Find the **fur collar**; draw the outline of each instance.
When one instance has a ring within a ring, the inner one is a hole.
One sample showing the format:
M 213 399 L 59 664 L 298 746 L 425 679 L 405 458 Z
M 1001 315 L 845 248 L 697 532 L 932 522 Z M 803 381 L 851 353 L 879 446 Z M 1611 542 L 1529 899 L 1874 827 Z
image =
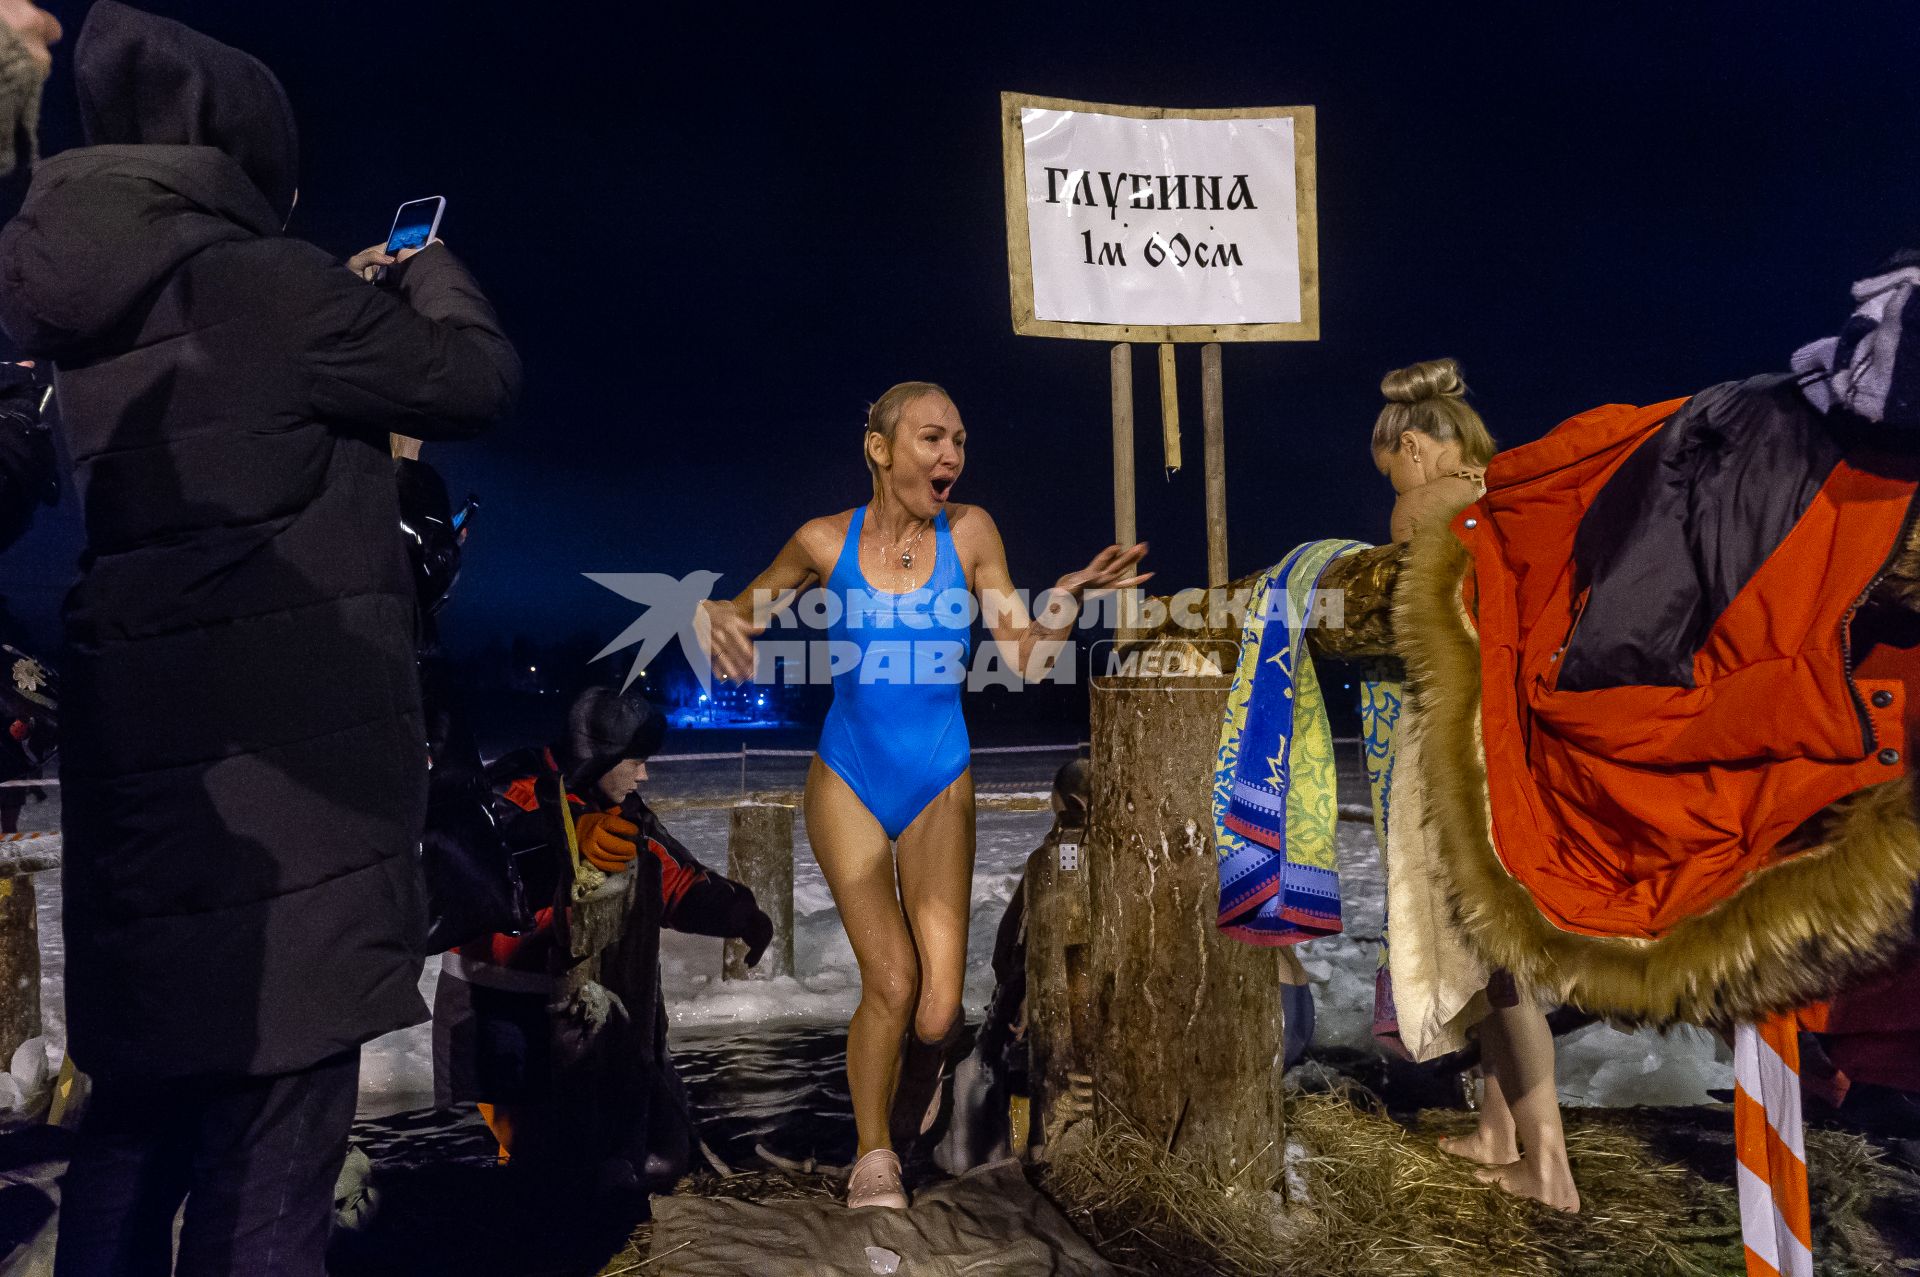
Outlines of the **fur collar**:
M 1752 876 L 1736 894 L 1653 940 L 1589 936 L 1560 930 L 1541 915 L 1526 888 L 1506 871 L 1493 846 L 1480 710 L 1481 672 L 1477 632 L 1461 598 L 1472 564 L 1466 548 L 1444 523 L 1416 537 L 1395 588 L 1393 622 L 1410 683 L 1426 717 L 1426 786 L 1440 872 L 1467 940 L 1489 965 L 1507 968 L 1520 981 L 1592 1013 L 1659 1026 L 1682 1022 L 1720 1025 L 1750 1020 L 1826 998 L 1879 968 L 1913 935 L 1916 881 L 1920 879 L 1920 837 L 1907 780 L 1867 788 L 1828 808 L 1818 844 Z

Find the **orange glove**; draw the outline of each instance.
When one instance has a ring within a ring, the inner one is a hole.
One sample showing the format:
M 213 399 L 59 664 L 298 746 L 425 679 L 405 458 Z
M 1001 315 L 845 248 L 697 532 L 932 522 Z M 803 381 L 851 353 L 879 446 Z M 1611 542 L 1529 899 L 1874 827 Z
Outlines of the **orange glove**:
M 609 874 L 622 872 L 631 864 L 637 853 L 638 826 L 620 815 L 617 808 L 604 812 L 591 812 L 581 816 L 574 822 L 580 853 L 589 863 Z

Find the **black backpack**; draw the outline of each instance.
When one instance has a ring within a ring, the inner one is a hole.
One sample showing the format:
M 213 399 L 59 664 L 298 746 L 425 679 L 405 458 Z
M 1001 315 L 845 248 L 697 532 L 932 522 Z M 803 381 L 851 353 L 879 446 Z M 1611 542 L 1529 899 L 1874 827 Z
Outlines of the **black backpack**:
M 430 657 L 420 662 L 430 761 L 427 815 L 421 843 L 421 867 L 428 910 L 428 952 L 438 953 L 494 933 L 517 933 L 533 927 L 535 909 L 548 902 L 540 894 L 530 895 L 531 862 L 552 858 L 546 843 L 532 848 L 514 848 L 493 813 L 493 791 L 480 757 L 477 742 L 459 706 L 451 672 L 444 658 Z

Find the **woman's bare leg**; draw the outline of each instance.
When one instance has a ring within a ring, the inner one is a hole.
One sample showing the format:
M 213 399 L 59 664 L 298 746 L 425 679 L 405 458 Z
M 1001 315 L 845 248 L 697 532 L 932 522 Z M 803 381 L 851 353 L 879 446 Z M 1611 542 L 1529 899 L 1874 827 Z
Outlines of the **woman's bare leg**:
M 1494 1061 L 1504 1057 L 1506 1050 L 1504 1025 L 1499 1008 L 1495 1009 L 1479 1026 L 1481 1053 L 1482 1089 L 1479 1124 L 1471 1135 L 1440 1138 L 1439 1145 L 1443 1152 L 1488 1166 L 1504 1166 L 1520 1160 L 1515 1118 L 1501 1084 L 1501 1074 Z
M 896 1135 L 918 1135 L 935 1093 L 945 1048 L 961 1024 L 975 844 L 975 804 L 970 770 L 963 773 L 924 809 L 898 839 L 897 858 L 901 897 L 918 960 L 921 981 L 893 1118 Z
M 1545 1015 L 1527 995 L 1514 1007 L 1495 1008 L 1489 1020 L 1498 1023 L 1493 1072 L 1512 1114 L 1521 1153 L 1517 1162 L 1476 1172 L 1485 1181 L 1567 1212 L 1577 1212 L 1581 1204 L 1569 1163 L 1555 1084 L 1553 1036 Z
M 913 1022 L 920 991 L 920 969 L 901 904 L 892 847 L 882 827 L 841 778 L 816 758 L 811 765 L 803 800 L 808 839 L 832 893 L 860 968 L 863 994 L 848 1031 L 847 1071 L 858 1136 L 858 1156 L 889 1146 L 888 1115 L 899 1066 L 901 1041 Z

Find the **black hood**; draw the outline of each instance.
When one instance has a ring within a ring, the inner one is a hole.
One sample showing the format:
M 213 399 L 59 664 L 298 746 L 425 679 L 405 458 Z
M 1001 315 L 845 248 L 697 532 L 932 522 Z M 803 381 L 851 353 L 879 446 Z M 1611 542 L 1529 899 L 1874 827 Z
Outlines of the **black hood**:
M 171 20 L 151 15 L 112 0 L 99 0 L 88 14 L 76 48 L 74 72 L 87 145 L 178 145 L 211 147 L 232 157 L 265 197 L 283 225 L 292 211 L 297 180 L 298 142 L 292 110 L 280 82 L 260 61 Z
M 664 719 L 643 696 L 624 694 L 609 687 L 595 686 L 582 690 L 569 708 L 566 734 L 554 751 L 568 785 L 577 788 L 593 785 L 624 759 L 647 759 L 659 749 L 666 727 Z
M 116 329 L 136 316 L 184 261 L 218 242 L 273 235 L 284 225 L 294 197 L 297 143 L 291 112 L 280 84 L 258 60 L 180 25 L 110 0 L 99 0 L 89 13 L 76 50 L 75 72 L 88 146 L 39 165 L 21 213 L 0 234 L 0 323 L 27 355 L 60 360 L 114 347 Z

